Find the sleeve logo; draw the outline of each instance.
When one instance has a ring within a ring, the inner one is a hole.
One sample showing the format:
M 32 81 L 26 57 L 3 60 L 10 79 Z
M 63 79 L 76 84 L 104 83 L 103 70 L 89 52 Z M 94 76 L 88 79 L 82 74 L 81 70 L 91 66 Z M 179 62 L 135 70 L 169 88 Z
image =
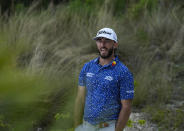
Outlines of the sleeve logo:
M 93 77 L 94 75 L 94 73 L 91 73 L 89 72 L 85 75 L 88 77 Z
M 128 90 L 130 91 L 126 91 L 126 93 L 134 93 L 134 90 Z

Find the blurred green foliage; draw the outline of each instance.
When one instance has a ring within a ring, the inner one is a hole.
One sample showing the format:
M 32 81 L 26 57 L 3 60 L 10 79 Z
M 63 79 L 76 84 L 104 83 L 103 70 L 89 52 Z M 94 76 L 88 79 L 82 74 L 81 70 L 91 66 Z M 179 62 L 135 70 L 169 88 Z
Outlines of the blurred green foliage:
M 51 7 L 47 9 L 40 9 L 40 5 L 34 5 L 26 9 L 21 3 L 17 5 L 14 14 L 6 18 L 5 16 L 0 17 L 0 107 L 0 130 L 24 130 L 41 128 L 52 131 L 63 130 L 73 130 L 73 105 L 76 93 L 78 75 L 83 64 L 97 56 L 96 47 L 92 38 L 94 37 L 97 30 L 103 27 L 111 27 L 117 32 L 119 44 L 118 51 L 119 58 L 133 72 L 135 81 L 135 97 L 133 101 L 133 107 L 138 108 L 144 108 L 150 105 L 157 104 L 166 104 L 176 95 L 182 99 L 184 90 L 177 89 L 174 84 L 178 82 L 178 78 L 182 79 L 183 66 L 182 62 L 183 56 L 183 17 L 181 5 L 171 7 L 156 0 L 142 0 L 138 1 L 116 0 L 104 0 L 100 1 L 94 0 L 71 0 L 71 2 Z M 147 110 L 152 116 L 152 120 L 161 126 L 172 127 L 171 129 L 182 129 L 183 113 L 181 110 L 177 111 L 164 111 L 156 106 L 151 110 Z M 170 120 L 166 120 L 170 125 L 164 122 L 161 118 L 168 115 L 174 119 Z M 133 127 L 133 121 L 129 121 L 128 126 Z M 144 120 L 139 120 L 138 124 L 144 124 Z M 166 0 L 166 3 L 173 3 Z M 176 120 L 173 116 L 177 115 Z
M 146 121 L 144 120 L 138 120 L 138 124 L 143 125 L 144 125 Z
M 160 130 L 166 130 L 171 131 L 179 129 L 183 129 L 184 127 L 183 123 L 184 121 L 184 117 L 183 119 L 184 113 L 183 109 L 168 109 L 163 106 L 159 105 L 153 105 L 155 106 L 151 106 L 144 109 L 147 112 L 149 112 L 151 117 L 152 121 L 158 124 Z
M 135 122 L 129 119 L 127 123 L 127 126 L 131 128 L 132 126 L 133 128 L 133 123 Z
M 141 0 L 137 2 L 138 3 L 133 4 L 131 8 L 129 8 L 129 12 L 132 17 L 138 17 L 145 12 L 148 11 L 150 12 L 156 9 L 157 9 L 158 0 Z
M 0 107 L 1 125 L 1 130 L 23 130 L 31 126 L 33 122 L 43 115 L 44 111 L 43 107 L 39 106 L 35 106 L 37 105 L 38 97 L 41 97 L 45 92 L 43 87 L 47 88 L 46 87 L 47 84 L 42 81 L 44 80 L 39 79 L 39 77 L 34 75 L 28 74 L 23 70 L 16 68 L 16 58 L 18 54 L 16 49 L 15 48 L 15 47 L 4 45 L 0 40 L 0 72 L 1 70 L 0 79 L 0 94 L 1 100 L 0 104 L 1 108 Z M 21 125 L 22 126 L 17 126 L 17 125 Z
M 66 105 L 67 101 L 65 101 L 69 95 L 73 90 L 68 88 L 67 84 L 72 85 L 70 81 L 67 82 L 66 80 L 68 76 L 65 76 L 61 79 L 66 82 L 59 81 L 55 78 L 47 75 L 50 73 L 36 72 L 32 71 L 28 68 L 23 68 L 18 66 L 17 60 L 18 60 L 20 55 L 25 52 L 30 50 L 22 43 L 10 44 L 8 39 L 6 39 L 5 34 L 1 31 L 0 42 L 0 100 L 1 98 L 0 105 L 0 131 L 9 131 L 32 130 L 43 126 L 42 123 L 51 124 L 54 115 L 57 116 L 56 112 L 65 110 L 61 107 Z M 60 117 L 65 118 L 70 116 L 66 115 L 60 115 Z
M 146 121 L 142 119 L 140 119 L 137 121 L 136 121 L 129 119 L 126 125 L 130 128 L 135 127 L 137 127 L 134 125 L 139 124 L 141 126 L 145 125 Z
M 25 8 L 24 4 L 20 3 L 19 3 L 17 4 L 16 4 L 15 8 L 15 12 L 20 13 L 18 12 L 25 11 L 26 6 Z

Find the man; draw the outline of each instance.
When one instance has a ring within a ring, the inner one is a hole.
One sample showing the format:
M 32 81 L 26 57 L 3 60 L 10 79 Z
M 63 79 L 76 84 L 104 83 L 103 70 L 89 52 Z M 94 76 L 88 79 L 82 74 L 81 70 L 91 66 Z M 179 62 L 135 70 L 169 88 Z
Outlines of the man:
M 118 43 L 116 33 L 112 29 L 108 28 L 103 28 L 97 32 L 97 34 L 95 38 L 97 47 L 99 52 L 99 57 L 85 64 L 82 69 L 79 76 L 79 82 L 78 93 L 76 98 L 75 107 L 75 114 L 74 118 L 75 128 L 76 131 L 123 131 L 124 127 L 125 127 L 130 115 L 131 111 L 131 102 L 133 98 L 134 94 L 133 78 L 132 75 L 126 66 L 121 63 L 118 58 L 115 54 L 115 50 L 118 46 Z

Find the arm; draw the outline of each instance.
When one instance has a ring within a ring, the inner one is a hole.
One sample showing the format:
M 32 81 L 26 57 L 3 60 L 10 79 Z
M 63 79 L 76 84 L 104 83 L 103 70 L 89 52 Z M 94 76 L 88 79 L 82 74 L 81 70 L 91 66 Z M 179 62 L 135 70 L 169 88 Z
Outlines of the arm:
M 118 119 L 116 124 L 115 131 L 123 131 L 123 130 L 125 127 L 130 115 L 131 111 L 131 101 L 133 100 L 130 99 L 128 100 L 121 100 L 122 107 L 120 112 L 119 115 Z
M 120 95 L 121 103 L 122 107 L 120 111 L 116 125 L 116 127 L 115 131 L 123 131 L 123 130 L 125 127 L 130 115 L 131 111 L 131 106 L 132 100 L 134 96 L 134 85 L 133 76 L 131 72 L 127 70 L 127 71 L 122 73 L 121 75 L 120 82 Z
M 78 89 L 77 96 L 75 102 L 74 117 L 74 127 L 75 129 L 78 125 L 82 124 L 83 115 L 84 111 L 85 97 L 85 87 L 83 86 L 79 86 Z

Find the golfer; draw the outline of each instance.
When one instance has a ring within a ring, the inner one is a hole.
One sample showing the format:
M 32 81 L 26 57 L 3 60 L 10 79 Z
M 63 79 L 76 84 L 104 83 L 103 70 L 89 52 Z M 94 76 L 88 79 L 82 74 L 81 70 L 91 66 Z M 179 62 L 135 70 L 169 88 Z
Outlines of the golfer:
M 132 73 L 129 70 L 118 58 L 115 54 L 115 51 L 118 47 L 118 42 L 116 33 L 112 29 L 108 28 L 103 28 L 97 32 L 97 36 L 93 38 L 96 42 L 97 48 L 99 52 L 99 57 L 96 58 L 84 64 L 79 76 L 78 90 L 75 105 L 75 115 L 74 117 L 75 131 L 123 131 L 129 118 L 131 111 L 131 104 L 134 94 L 134 85 Z

